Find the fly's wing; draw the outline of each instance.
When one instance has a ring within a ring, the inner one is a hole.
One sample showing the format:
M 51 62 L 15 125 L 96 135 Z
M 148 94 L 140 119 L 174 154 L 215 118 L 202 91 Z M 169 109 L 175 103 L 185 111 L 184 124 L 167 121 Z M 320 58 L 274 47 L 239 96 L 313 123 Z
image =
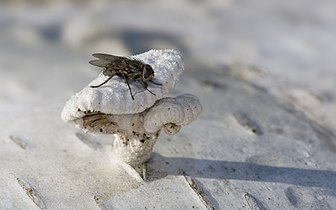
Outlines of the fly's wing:
M 99 67 L 107 67 L 111 66 L 111 64 L 122 59 L 123 59 L 123 57 L 111 55 L 110 54 L 98 53 L 94 53 L 92 56 L 99 59 L 100 60 L 93 60 L 89 61 L 90 64 Z
M 89 61 L 90 64 L 94 66 L 101 67 L 107 67 L 111 65 L 111 62 L 110 61 L 102 60 L 93 60 Z
M 109 54 L 99 53 L 95 53 L 91 55 L 93 56 L 93 57 L 104 60 L 108 60 L 112 61 L 123 58 L 123 57 L 111 55 Z

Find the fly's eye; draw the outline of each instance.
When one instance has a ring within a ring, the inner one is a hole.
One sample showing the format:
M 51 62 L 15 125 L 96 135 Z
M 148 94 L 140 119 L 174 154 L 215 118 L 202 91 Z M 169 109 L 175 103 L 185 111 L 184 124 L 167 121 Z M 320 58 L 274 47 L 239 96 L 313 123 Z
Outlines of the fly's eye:
M 142 76 L 144 81 L 146 81 L 151 80 L 154 76 L 154 72 L 151 66 L 147 64 L 144 66 L 144 67 Z

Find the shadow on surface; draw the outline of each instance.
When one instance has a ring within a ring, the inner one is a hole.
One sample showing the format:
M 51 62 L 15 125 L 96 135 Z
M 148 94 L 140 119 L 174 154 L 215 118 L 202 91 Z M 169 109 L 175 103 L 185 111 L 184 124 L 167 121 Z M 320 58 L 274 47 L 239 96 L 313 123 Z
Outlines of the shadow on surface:
M 281 183 L 310 187 L 320 187 L 329 190 L 335 197 L 336 193 L 336 172 L 332 171 L 311 169 L 305 169 L 285 167 L 280 167 L 268 166 L 245 162 L 237 162 L 214 160 L 210 160 L 189 158 L 177 157 L 171 158 L 162 156 L 156 153 L 154 153 L 148 165 L 149 169 L 149 180 L 153 180 L 161 178 L 167 175 L 181 175 L 185 173 L 189 176 L 196 178 L 223 179 L 234 180 Z

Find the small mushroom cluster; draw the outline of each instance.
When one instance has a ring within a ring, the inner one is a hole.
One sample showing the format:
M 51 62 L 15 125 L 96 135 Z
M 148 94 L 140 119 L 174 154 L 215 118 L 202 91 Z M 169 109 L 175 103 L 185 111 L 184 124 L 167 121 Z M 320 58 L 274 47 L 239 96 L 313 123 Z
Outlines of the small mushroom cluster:
M 106 76 L 101 73 L 98 77 L 82 90 L 73 96 L 66 103 L 61 115 L 62 119 L 66 122 L 72 122 L 79 128 L 87 132 L 95 133 L 110 134 L 114 134 L 114 152 L 121 161 L 137 170 L 142 167 L 145 162 L 149 160 L 154 145 L 159 135 L 162 128 L 167 134 L 172 135 L 178 132 L 182 125 L 188 124 L 197 118 L 201 111 L 201 105 L 197 97 L 190 94 L 185 94 L 175 97 L 164 97 L 175 84 L 184 69 L 182 58 L 179 52 L 172 50 L 151 50 L 149 51 L 132 57 L 140 60 L 149 65 L 153 68 L 155 81 L 163 85 L 149 84 L 148 88 L 155 94 L 145 91 L 143 86 L 137 81 L 128 81 L 134 93 L 134 100 L 130 97 L 127 84 L 119 77 L 115 77 L 99 88 L 91 88 L 90 85 L 95 84 L 99 84 L 106 81 Z

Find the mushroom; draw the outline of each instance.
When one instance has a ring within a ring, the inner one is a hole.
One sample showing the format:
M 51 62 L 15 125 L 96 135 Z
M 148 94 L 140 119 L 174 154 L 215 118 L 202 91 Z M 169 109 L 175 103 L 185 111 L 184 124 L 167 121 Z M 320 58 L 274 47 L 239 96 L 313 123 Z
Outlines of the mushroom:
M 180 53 L 173 50 L 150 50 L 150 51 L 130 57 L 141 60 L 145 63 L 151 65 L 154 71 L 154 78 L 155 82 L 163 85 L 158 85 L 150 83 L 148 87 L 155 95 L 145 90 L 143 86 L 137 81 L 129 81 L 134 97 L 134 101 L 130 96 L 128 87 L 122 78 L 114 77 L 101 87 L 97 88 L 89 87 L 94 84 L 100 84 L 106 80 L 106 76 L 101 73 L 98 77 L 82 90 L 70 98 L 66 103 L 61 115 L 63 121 L 74 123 L 78 128 L 91 133 L 114 134 L 114 151 L 118 158 L 129 173 L 133 174 L 139 180 L 139 174 L 135 174 L 133 168 L 145 178 L 145 167 L 144 163 L 149 160 L 152 151 L 162 128 L 167 134 L 172 135 L 178 132 L 182 125 L 188 124 L 197 118 L 201 111 L 201 105 L 197 97 L 190 94 L 185 94 L 175 97 L 164 97 L 175 84 L 184 69 L 184 65 Z

